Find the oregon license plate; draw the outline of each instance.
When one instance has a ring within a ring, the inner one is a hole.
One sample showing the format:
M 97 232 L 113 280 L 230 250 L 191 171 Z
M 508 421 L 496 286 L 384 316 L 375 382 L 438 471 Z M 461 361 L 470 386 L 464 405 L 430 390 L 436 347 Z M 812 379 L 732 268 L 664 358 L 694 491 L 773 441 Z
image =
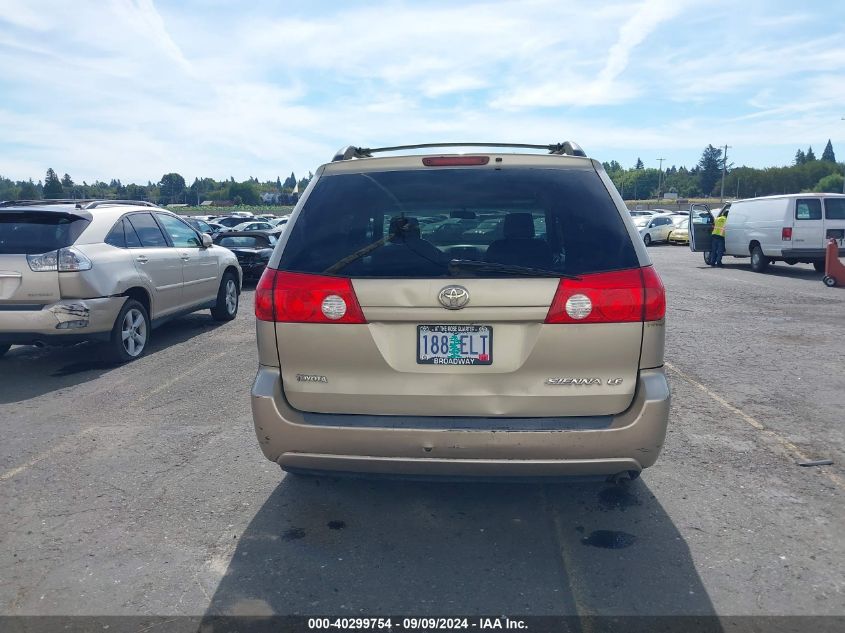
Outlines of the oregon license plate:
M 492 354 L 493 336 L 492 327 L 483 325 L 417 325 L 417 364 L 455 365 L 492 365 Z

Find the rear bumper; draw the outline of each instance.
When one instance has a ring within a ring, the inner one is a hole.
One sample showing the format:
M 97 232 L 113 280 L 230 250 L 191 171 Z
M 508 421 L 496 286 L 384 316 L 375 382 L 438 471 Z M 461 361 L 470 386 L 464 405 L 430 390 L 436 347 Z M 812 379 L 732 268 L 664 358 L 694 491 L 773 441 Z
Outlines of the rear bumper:
M 781 252 L 783 258 L 796 258 L 800 259 L 804 258 L 811 259 L 817 259 L 824 260 L 826 253 L 826 248 L 814 248 L 790 249 L 784 248 Z M 839 256 L 841 257 L 845 256 L 845 248 L 840 248 L 838 252 Z
M 343 425 L 344 416 L 333 416 L 337 423 L 309 423 L 307 414 L 291 408 L 282 394 L 278 367 L 260 366 L 252 390 L 252 410 L 258 441 L 266 457 L 289 469 L 383 474 L 486 477 L 608 475 L 626 471 L 638 471 L 654 464 L 663 445 L 667 428 L 670 394 L 663 369 L 640 370 L 635 398 L 628 410 L 616 416 L 608 416 L 598 429 L 594 419 L 556 418 L 535 430 L 520 430 L 520 418 L 508 418 L 507 430 L 502 430 L 502 418 L 491 418 L 489 428 L 482 428 L 484 418 L 474 418 L 473 428 L 450 428 L 450 418 L 428 418 L 428 425 L 416 425 L 411 417 L 406 428 L 399 416 L 385 416 L 385 426 L 361 424 L 350 415 L 350 425 Z
M 0 344 L 32 344 L 38 342 L 50 344 L 62 344 L 94 339 L 108 339 L 118 313 L 127 299 L 123 296 L 89 299 L 69 299 L 46 305 L 39 309 L 32 306 L 20 306 L 27 309 L 19 309 L 15 306 L 7 304 L 0 305 Z M 62 327 L 66 323 L 73 327 Z

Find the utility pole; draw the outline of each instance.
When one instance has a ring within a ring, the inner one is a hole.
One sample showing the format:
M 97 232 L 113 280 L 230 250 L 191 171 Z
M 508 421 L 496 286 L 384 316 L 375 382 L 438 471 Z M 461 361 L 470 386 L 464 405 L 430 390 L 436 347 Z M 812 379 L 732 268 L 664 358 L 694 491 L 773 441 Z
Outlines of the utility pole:
M 724 202 L 724 188 L 726 171 L 727 159 L 727 150 L 733 147 L 726 144 L 724 147 L 724 151 L 722 160 L 723 164 L 721 185 L 720 202 Z
M 658 204 L 660 199 L 662 191 L 662 162 L 667 159 L 663 158 L 658 158 L 659 164 L 659 170 L 658 193 Z

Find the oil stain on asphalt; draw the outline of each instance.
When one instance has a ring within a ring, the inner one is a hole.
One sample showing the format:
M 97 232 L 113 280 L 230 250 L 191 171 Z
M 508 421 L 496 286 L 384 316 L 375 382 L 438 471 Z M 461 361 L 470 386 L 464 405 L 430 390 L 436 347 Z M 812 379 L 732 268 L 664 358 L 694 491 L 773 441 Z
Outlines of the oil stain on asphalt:
M 292 528 L 287 530 L 283 533 L 282 538 L 286 541 L 290 541 L 300 539 L 305 537 L 306 533 L 305 529 L 299 528 Z
M 634 544 L 636 540 L 636 536 L 622 531 L 598 530 L 592 532 L 586 537 L 581 539 L 581 543 L 585 545 L 607 549 L 621 549 L 629 547 Z

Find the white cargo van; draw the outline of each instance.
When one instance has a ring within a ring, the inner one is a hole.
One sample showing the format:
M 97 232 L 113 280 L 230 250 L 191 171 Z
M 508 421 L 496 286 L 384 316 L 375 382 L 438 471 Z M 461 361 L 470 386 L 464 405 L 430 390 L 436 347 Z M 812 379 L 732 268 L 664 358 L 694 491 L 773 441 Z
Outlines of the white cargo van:
M 812 263 L 818 271 L 824 271 L 825 249 L 828 239 L 838 240 L 840 257 L 845 255 L 845 194 L 806 193 L 763 197 L 735 201 L 727 204 L 717 213 L 698 206 L 692 210 L 690 229 L 690 250 L 704 253 L 705 262 L 709 264 L 709 255 L 714 215 L 728 214 L 725 235 L 725 254 L 737 257 L 750 257 L 752 270 L 763 273 L 771 262 L 782 261 L 790 265 L 798 263 Z

